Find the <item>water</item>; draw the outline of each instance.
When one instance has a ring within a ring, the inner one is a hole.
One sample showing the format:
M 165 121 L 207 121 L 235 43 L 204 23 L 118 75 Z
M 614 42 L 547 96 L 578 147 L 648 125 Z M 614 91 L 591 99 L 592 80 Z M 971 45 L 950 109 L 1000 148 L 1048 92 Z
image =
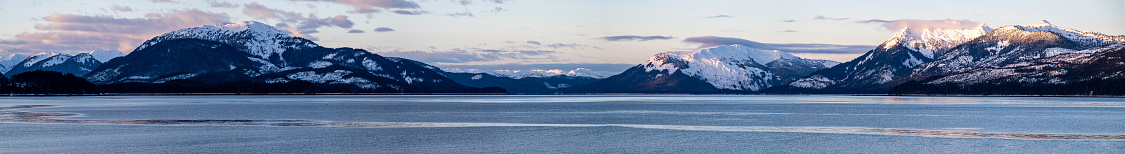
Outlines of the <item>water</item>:
M 322 96 L 115 96 L 93 97 L 0 97 L 0 152 L 7 153 L 321 153 L 695 153 L 1125 153 L 1125 98 L 1039 97 L 898 97 L 876 96 L 591 96 L 364 96 L 326 95 Z

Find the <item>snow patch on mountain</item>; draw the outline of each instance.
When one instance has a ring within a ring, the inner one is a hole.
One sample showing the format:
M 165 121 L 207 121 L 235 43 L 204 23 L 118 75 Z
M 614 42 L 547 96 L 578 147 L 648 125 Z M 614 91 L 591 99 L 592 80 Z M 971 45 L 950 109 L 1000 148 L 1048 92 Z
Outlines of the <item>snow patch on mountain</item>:
M 889 49 L 895 46 L 902 46 L 921 53 L 927 58 L 933 59 L 944 51 L 954 47 L 972 39 L 986 34 L 993 29 L 984 24 L 975 27 L 963 29 L 950 29 L 928 28 L 922 28 L 912 29 L 908 27 L 902 29 L 889 40 L 882 45 L 882 48 Z
M 1088 31 L 1083 31 L 1062 27 L 1056 26 L 1044 20 L 1025 26 L 1011 26 L 1001 27 L 1007 29 L 1016 28 L 1027 31 L 1037 32 L 1040 31 L 1049 31 L 1060 35 L 1068 39 L 1088 46 L 1095 47 L 1120 43 L 1125 43 L 1125 36 L 1111 36 L 1104 34 Z
M 242 22 L 220 24 L 218 25 L 206 25 L 198 27 L 182 29 L 167 33 L 145 42 L 134 51 L 140 50 L 156 44 L 163 40 L 186 39 L 197 39 L 220 42 L 237 47 L 242 51 L 255 55 L 261 58 L 266 59 L 273 55 L 279 55 L 291 48 L 310 48 L 320 46 L 308 41 L 294 41 L 291 36 L 284 32 L 266 24 L 253 21 L 240 21 Z
M 774 73 L 763 69 L 765 64 L 781 59 L 801 59 L 788 53 L 775 50 L 761 50 L 735 44 L 691 51 L 674 51 L 661 53 L 651 58 L 644 64 L 646 72 L 659 71 L 666 71 L 670 74 L 679 71 L 689 76 L 696 77 L 711 84 L 716 88 L 732 90 L 749 90 L 756 91 L 771 86 L 768 81 L 777 79 Z
M 121 57 L 125 56 L 125 54 L 119 51 L 115 50 L 94 50 L 88 53 L 95 59 L 101 62 L 107 62 L 112 59 L 114 58 Z
M 60 54 L 61 53 L 51 52 L 42 52 L 31 56 L 27 58 L 22 62 L 20 63 L 23 63 L 23 67 L 30 67 L 34 65 L 36 63 L 38 63 L 49 58 Z

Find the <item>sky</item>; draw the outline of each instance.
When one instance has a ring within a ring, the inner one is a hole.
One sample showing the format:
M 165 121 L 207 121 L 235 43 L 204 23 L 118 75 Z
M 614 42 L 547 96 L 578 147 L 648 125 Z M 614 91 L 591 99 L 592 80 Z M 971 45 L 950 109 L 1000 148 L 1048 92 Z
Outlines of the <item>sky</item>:
M 410 58 L 445 68 L 478 69 L 564 69 L 587 68 L 607 73 L 618 72 L 641 63 L 659 52 L 693 50 L 710 46 L 737 43 L 759 44 L 768 50 L 781 50 L 801 57 L 846 62 L 864 53 L 890 38 L 902 26 L 927 26 L 918 23 L 983 23 L 993 28 L 1009 25 L 1025 25 L 1044 20 L 1059 26 L 1114 35 L 1125 35 L 1125 0 L 945 0 L 941 1 L 885 0 L 844 1 L 836 0 L 732 0 L 722 1 L 700 0 L 193 0 L 0 0 L 0 54 L 32 54 L 42 52 L 80 53 L 95 50 L 116 50 L 129 53 L 145 40 L 177 29 L 241 21 L 257 21 L 272 25 L 295 36 L 307 38 L 325 47 L 349 47 L 362 49 L 385 56 Z

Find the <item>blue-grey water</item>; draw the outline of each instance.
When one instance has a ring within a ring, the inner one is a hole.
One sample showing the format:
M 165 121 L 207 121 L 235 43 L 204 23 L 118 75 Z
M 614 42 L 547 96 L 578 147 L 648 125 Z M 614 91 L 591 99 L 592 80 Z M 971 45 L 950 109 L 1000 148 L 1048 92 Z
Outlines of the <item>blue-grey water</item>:
M 265 95 L 261 96 L 109 96 L 87 97 L 0 97 L 0 153 L 1125 153 L 1125 98 L 1043 97 L 904 97 L 882 96 L 703 96 L 635 95 L 613 96 L 413 96 L 386 95 L 366 96 L 335 95 Z

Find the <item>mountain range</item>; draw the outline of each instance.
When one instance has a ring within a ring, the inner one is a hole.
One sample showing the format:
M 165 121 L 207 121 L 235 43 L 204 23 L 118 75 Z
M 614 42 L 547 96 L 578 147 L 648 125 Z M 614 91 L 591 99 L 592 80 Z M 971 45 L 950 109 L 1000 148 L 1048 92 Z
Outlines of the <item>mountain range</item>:
M 809 74 L 815 71 L 839 64 L 838 62 L 823 60 L 804 59 L 781 51 L 756 49 L 736 44 L 689 51 L 673 51 L 656 54 L 644 63 L 633 67 L 620 74 L 588 84 L 565 89 L 563 93 L 755 93 L 761 90 L 772 86 L 784 84 Z
M 46 52 L 30 56 L 14 55 L 0 57 L 0 66 L 8 76 L 35 70 L 48 70 L 79 75 L 98 85 L 189 83 L 212 84 L 239 83 L 243 85 L 274 84 L 302 85 L 311 84 L 320 92 L 361 93 L 495 93 L 528 94 L 643 93 L 725 93 L 748 94 L 758 93 L 779 94 L 835 93 L 844 94 L 1033 94 L 1037 91 L 1056 91 L 1069 88 L 1071 92 L 1055 92 L 1051 94 L 1081 94 L 1072 91 L 1084 91 L 1088 94 L 1116 94 L 1117 90 L 1106 90 L 1106 85 L 1125 82 L 1124 62 L 1120 60 L 1125 44 L 1125 36 L 1114 36 L 1062 27 L 1042 21 L 1027 25 L 1012 25 L 993 29 L 983 24 L 965 28 L 903 28 L 883 43 L 859 57 L 845 63 L 797 57 L 784 51 L 759 49 L 738 44 L 708 47 L 687 51 L 672 51 L 656 54 L 647 60 L 617 75 L 603 75 L 586 69 L 564 70 L 478 70 L 444 69 L 411 59 L 381 56 L 361 49 L 323 47 L 309 40 L 291 36 L 271 26 L 259 22 L 246 21 L 189 28 L 173 31 L 148 40 L 127 55 L 114 51 L 99 50 L 72 55 Z M 998 90 L 1017 86 L 1023 90 Z
M 84 76 L 95 84 L 140 83 L 161 83 L 182 80 L 206 83 L 219 83 L 239 81 L 248 81 L 266 83 L 310 82 L 318 87 L 318 92 L 370 93 L 504 93 L 500 88 L 475 88 L 461 85 L 424 66 L 398 58 L 385 57 L 360 49 L 346 48 L 326 48 L 306 39 L 291 36 L 271 26 L 259 22 L 246 21 L 242 22 L 188 28 L 170 32 L 146 41 L 128 55 L 109 61 Z

